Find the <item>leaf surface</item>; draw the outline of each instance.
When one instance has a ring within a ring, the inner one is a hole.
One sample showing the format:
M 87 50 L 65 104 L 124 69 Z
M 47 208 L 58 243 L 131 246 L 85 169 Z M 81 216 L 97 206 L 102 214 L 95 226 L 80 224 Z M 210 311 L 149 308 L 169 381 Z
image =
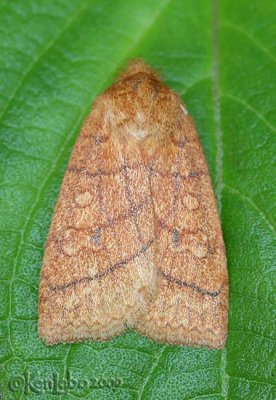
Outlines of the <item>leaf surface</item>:
M 37 398 L 40 389 L 39 399 L 175 399 L 275 399 L 275 354 L 275 251 L 275 221 L 272 159 L 275 154 L 276 83 L 275 68 L 275 31 L 276 3 L 266 0 L 260 2 L 227 0 L 208 2 L 204 0 L 151 0 L 143 2 L 136 0 L 38 0 L 0 2 L 0 180 L 0 244 L 0 326 L 1 390 L 5 399 Z M 196 123 L 205 151 L 218 201 L 227 251 L 230 288 L 229 336 L 226 350 L 218 351 L 156 344 L 135 333 L 129 332 L 110 342 L 45 346 L 37 336 L 37 296 L 43 248 L 62 179 L 77 134 L 94 98 L 109 85 L 128 59 L 139 56 L 160 72 L 167 84 L 181 95 Z M 57 393 L 42 388 L 37 379 L 47 380 L 66 376 L 66 370 L 81 385 L 64 392 L 59 388 Z M 86 388 L 85 378 L 93 387 Z

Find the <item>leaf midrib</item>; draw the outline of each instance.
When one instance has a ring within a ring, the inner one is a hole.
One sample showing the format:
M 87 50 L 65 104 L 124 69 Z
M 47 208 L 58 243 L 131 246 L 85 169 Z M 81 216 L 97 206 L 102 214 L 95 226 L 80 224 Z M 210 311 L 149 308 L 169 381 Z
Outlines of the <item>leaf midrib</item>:
M 218 0 L 212 0 L 212 36 L 213 58 L 213 87 L 214 109 L 215 133 L 215 137 L 217 149 L 215 167 L 216 177 L 216 190 L 219 214 L 221 215 L 222 210 L 222 202 L 223 180 L 223 154 L 222 139 L 221 116 L 220 99 L 219 76 L 219 59 L 218 36 Z M 221 385 L 221 393 L 223 398 L 227 399 L 228 393 L 229 377 L 226 372 L 227 356 L 226 346 L 221 352 L 221 363 L 220 367 Z

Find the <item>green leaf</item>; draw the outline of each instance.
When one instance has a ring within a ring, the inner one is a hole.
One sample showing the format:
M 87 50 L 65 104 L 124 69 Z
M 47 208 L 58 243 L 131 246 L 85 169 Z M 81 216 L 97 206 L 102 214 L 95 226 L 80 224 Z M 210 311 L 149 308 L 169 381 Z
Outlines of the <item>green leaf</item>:
M 276 83 L 275 68 L 275 31 L 276 3 L 269 0 L 254 2 L 250 0 L 222 0 L 218 6 L 217 1 L 159 0 L 140 1 L 136 0 L 13 0 L 0 3 L 0 111 L 0 219 L 1 223 L 0 280 L 1 289 L 0 324 L 1 390 L 5 399 L 70 399 L 84 397 L 88 399 L 276 399 L 275 378 L 275 274 L 273 252 L 275 245 L 275 221 L 272 159 L 275 154 Z M 230 285 L 229 339 L 224 351 L 214 351 L 156 344 L 131 331 L 110 342 L 47 346 L 37 336 L 37 296 L 43 248 L 65 168 L 77 134 L 95 96 L 109 85 L 129 57 L 142 57 L 160 72 L 169 86 L 180 93 L 196 123 L 205 150 L 218 200 L 227 250 Z M 60 381 L 67 371 L 85 387 L 84 379 L 94 379 L 94 388 L 73 388 L 58 395 L 44 388 L 39 396 L 39 378 L 49 382 L 55 372 Z

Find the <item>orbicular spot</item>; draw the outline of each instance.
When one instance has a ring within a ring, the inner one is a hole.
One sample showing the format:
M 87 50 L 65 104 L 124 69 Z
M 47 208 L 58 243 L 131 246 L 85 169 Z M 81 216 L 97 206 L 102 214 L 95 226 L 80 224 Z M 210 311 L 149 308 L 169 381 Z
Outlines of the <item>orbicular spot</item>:
M 83 244 L 83 240 L 81 232 L 73 228 L 68 228 L 64 233 L 63 237 L 61 241 L 61 247 L 64 254 L 68 256 L 72 256 L 78 253 L 82 244 Z
M 186 241 L 185 239 L 187 249 L 196 257 L 199 258 L 204 258 L 208 253 L 208 240 L 206 235 L 200 232 L 197 233 L 193 235 L 190 234 L 186 236 Z
M 202 243 L 198 243 L 193 247 L 192 251 L 195 256 L 199 258 L 203 258 L 207 255 L 208 251 L 206 244 Z
M 86 191 L 82 193 L 77 193 L 75 196 L 75 202 L 78 207 L 85 207 L 91 204 L 92 200 L 92 196 L 90 192 Z
M 194 195 L 189 194 L 185 194 L 182 199 L 182 202 L 183 206 L 189 210 L 195 210 L 199 207 L 199 203 L 197 199 Z

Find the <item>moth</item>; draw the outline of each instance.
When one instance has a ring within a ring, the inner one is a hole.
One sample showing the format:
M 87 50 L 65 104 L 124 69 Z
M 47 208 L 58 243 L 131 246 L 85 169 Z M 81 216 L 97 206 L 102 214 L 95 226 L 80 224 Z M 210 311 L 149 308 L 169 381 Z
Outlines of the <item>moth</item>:
M 167 87 L 153 70 L 141 60 L 133 60 L 113 85 L 97 98 L 76 142 L 64 178 L 52 221 L 46 245 L 39 290 L 39 335 L 48 344 L 89 340 L 107 340 L 129 329 L 133 329 L 157 342 L 214 348 L 223 348 L 227 334 L 228 304 L 228 281 L 225 250 L 216 203 L 206 162 L 194 124 L 179 96 Z

